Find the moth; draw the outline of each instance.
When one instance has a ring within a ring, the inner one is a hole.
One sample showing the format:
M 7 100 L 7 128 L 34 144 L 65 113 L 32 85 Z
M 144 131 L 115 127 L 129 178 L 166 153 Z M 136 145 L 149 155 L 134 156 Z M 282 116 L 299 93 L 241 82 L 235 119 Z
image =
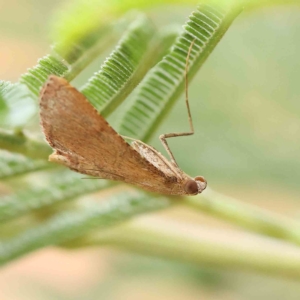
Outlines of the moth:
M 191 132 L 167 134 L 159 136 L 170 157 L 170 161 L 155 149 L 139 140 L 135 140 L 130 144 L 111 127 L 108 123 L 96 110 L 81 93 L 68 83 L 65 79 L 51 75 L 43 87 L 40 94 L 40 118 L 43 131 L 47 141 L 54 151 L 49 157 L 49 161 L 62 164 L 77 172 L 105 179 L 120 181 L 135 185 L 149 191 L 169 195 L 195 195 L 202 192 L 206 188 L 207 182 L 201 175 L 193 178 L 182 171 L 178 166 L 172 153 L 167 144 L 166 138 L 177 136 L 190 135 L 194 133 L 186 89 L 186 102 L 189 114 Z M 186 73 L 186 86 L 187 84 L 187 71 Z

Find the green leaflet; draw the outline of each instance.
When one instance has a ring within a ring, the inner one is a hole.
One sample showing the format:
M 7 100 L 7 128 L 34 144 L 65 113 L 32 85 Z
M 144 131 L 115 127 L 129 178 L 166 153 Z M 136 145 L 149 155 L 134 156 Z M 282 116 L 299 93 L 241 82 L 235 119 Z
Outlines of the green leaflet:
M 29 172 L 35 171 L 44 168 L 51 166 L 43 160 L 34 160 L 18 154 L 12 153 L 5 151 L 0 151 L 0 179 L 2 179 L 19 175 Z
M 106 196 L 105 201 L 98 203 L 94 202 L 90 203 L 86 203 L 79 209 L 71 209 L 58 213 L 30 228 L 21 231 L 13 237 L 2 239 L 0 241 L 0 263 L 1 265 L 15 258 L 42 247 L 63 243 L 82 236 L 88 233 L 92 230 L 100 227 L 104 228 L 121 222 L 135 215 L 148 211 L 152 211 L 165 208 L 167 206 L 169 206 L 171 201 L 164 197 L 154 198 L 142 192 L 135 193 L 120 191 Z
M 239 5 L 226 2 L 226 5 L 214 5 L 202 4 L 192 13 L 184 27 L 184 32 L 177 39 L 170 53 L 151 70 L 147 74 L 134 93 L 131 106 L 121 119 L 118 128 L 119 132 L 123 135 L 132 137 L 142 140 L 148 140 L 161 121 L 184 90 L 184 77 L 185 63 L 189 47 L 194 39 L 195 43 L 191 52 L 189 64 L 189 78 L 192 78 L 202 65 L 206 59 L 228 28 L 231 23 L 241 10 Z
M 65 78 L 70 81 L 75 77 L 104 50 L 108 47 L 118 34 L 112 34 L 113 29 L 118 26 L 118 24 L 114 26 L 108 26 L 104 28 L 100 35 L 93 34 L 92 37 L 88 35 L 84 37 L 76 44 L 70 44 L 68 53 L 67 51 L 60 48 L 60 45 L 55 45 L 51 54 L 48 55 L 39 60 L 37 65 L 29 70 L 20 77 L 20 82 L 27 86 L 31 93 L 31 97 L 36 101 L 42 86 L 45 82 L 49 75 L 53 74 Z
M 121 103 L 136 85 L 151 65 L 154 56 L 152 52 L 151 42 L 156 31 L 151 21 L 145 15 L 141 14 L 131 24 L 110 56 L 105 61 L 98 72 L 91 77 L 88 83 L 82 87 L 81 91 L 89 100 L 93 105 L 103 116 L 107 116 L 111 112 Z
M 8 221 L 39 209 L 43 208 L 72 199 L 76 197 L 108 187 L 111 183 L 104 180 L 82 180 L 83 175 L 68 171 L 66 172 L 58 172 L 56 175 L 56 180 L 51 180 L 48 182 L 47 187 L 41 188 L 32 187 L 27 189 L 16 192 L 14 194 L 6 196 L 0 198 L 0 222 Z
M 33 98 L 37 99 L 37 97 L 43 84 L 44 84 L 47 79 L 49 75 L 53 74 L 59 76 L 63 76 L 67 72 L 68 68 L 60 59 L 55 57 L 51 55 L 48 55 L 38 61 L 38 65 L 28 70 L 27 74 L 21 75 L 20 82 L 25 84 L 32 93 L 33 94 Z
M 0 127 L 5 128 L 10 128 L 19 126 L 23 126 L 33 116 L 36 110 L 35 105 L 27 88 L 23 84 L 0 81 Z
M 162 30 L 158 32 L 151 21 L 143 14 L 139 14 L 131 24 L 128 29 L 124 34 L 112 53 L 105 61 L 98 72 L 93 75 L 89 80 L 81 89 L 81 91 L 98 111 L 105 117 L 112 113 L 126 98 L 144 76 L 149 69 L 164 55 L 177 35 L 177 28 L 172 27 L 167 30 Z

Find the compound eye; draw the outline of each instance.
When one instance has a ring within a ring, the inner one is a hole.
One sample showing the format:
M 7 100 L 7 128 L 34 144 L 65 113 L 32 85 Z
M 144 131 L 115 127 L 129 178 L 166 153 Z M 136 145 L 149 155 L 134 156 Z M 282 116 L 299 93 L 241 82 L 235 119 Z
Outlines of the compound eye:
M 196 176 L 194 180 L 199 181 L 206 183 L 207 183 L 206 179 L 202 176 L 197 176 L 197 178 Z
M 189 180 L 185 183 L 184 188 L 185 192 L 188 194 L 194 195 L 198 194 L 198 186 L 195 180 Z
M 206 179 L 202 176 L 198 176 L 193 180 L 198 181 L 198 183 L 199 193 L 200 193 L 207 187 L 207 183 Z

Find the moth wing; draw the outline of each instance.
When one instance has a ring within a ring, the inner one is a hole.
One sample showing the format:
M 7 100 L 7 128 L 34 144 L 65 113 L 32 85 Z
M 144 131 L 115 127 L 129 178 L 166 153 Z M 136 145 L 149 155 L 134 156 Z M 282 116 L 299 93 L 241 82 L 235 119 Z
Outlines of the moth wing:
M 163 173 L 170 177 L 173 177 L 177 175 L 174 172 L 170 167 L 165 157 L 161 156 L 163 155 L 157 151 L 157 150 L 150 146 L 145 144 L 138 140 L 135 140 L 131 145 L 139 154 L 147 160 L 158 169 L 163 171 Z
M 49 157 L 53 161 L 57 161 L 65 165 L 78 172 L 107 179 L 120 180 L 138 185 L 149 190 L 172 194 L 173 185 L 177 182 L 175 177 L 169 176 L 150 163 L 135 150 L 119 135 L 115 131 L 97 111 L 92 106 L 83 95 L 73 87 L 64 79 L 51 75 L 41 91 L 40 104 L 40 112 L 41 124 L 46 138 L 51 147 L 57 151 Z

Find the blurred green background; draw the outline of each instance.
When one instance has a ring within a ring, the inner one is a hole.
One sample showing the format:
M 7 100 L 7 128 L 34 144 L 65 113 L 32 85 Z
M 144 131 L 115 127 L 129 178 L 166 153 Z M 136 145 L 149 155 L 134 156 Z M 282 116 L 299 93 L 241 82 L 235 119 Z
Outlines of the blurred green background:
M 300 101 L 300 61 L 298 55 L 300 47 L 300 6 L 271 6 L 242 13 L 235 21 L 190 85 L 190 101 L 196 134 L 191 137 L 172 139 L 170 144 L 179 164 L 185 172 L 192 175 L 204 175 L 213 189 L 224 193 L 286 215 L 299 216 L 300 143 Z M 199 268 L 157 259 L 152 259 L 108 249 L 89 249 L 71 252 L 54 249 L 46 249 L 19 260 L 1 270 L 0 277 L 0 299 L 9 299 L 174 299 L 300 299 L 300 285 L 296 282 L 250 274 Z M 37 59 L 48 53 L 51 42 L 48 36 L 53 16 L 63 1 L 12 0 L 8 1 L 0 0 L 0 79 L 17 81 L 20 75 L 35 64 Z M 183 113 L 184 103 L 182 98 L 167 117 L 154 136 L 150 144 L 163 151 L 157 136 L 162 133 L 182 131 L 188 128 L 187 114 Z M 147 12 L 158 26 L 176 22 L 182 25 L 194 6 L 164 6 L 150 8 Z M 194 214 L 184 211 L 171 211 L 163 213 L 168 217 L 185 219 L 196 218 Z M 202 216 L 203 222 L 215 227 L 227 225 Z M 102 56 L 83 75 L 88 76 L 98 69 Z

